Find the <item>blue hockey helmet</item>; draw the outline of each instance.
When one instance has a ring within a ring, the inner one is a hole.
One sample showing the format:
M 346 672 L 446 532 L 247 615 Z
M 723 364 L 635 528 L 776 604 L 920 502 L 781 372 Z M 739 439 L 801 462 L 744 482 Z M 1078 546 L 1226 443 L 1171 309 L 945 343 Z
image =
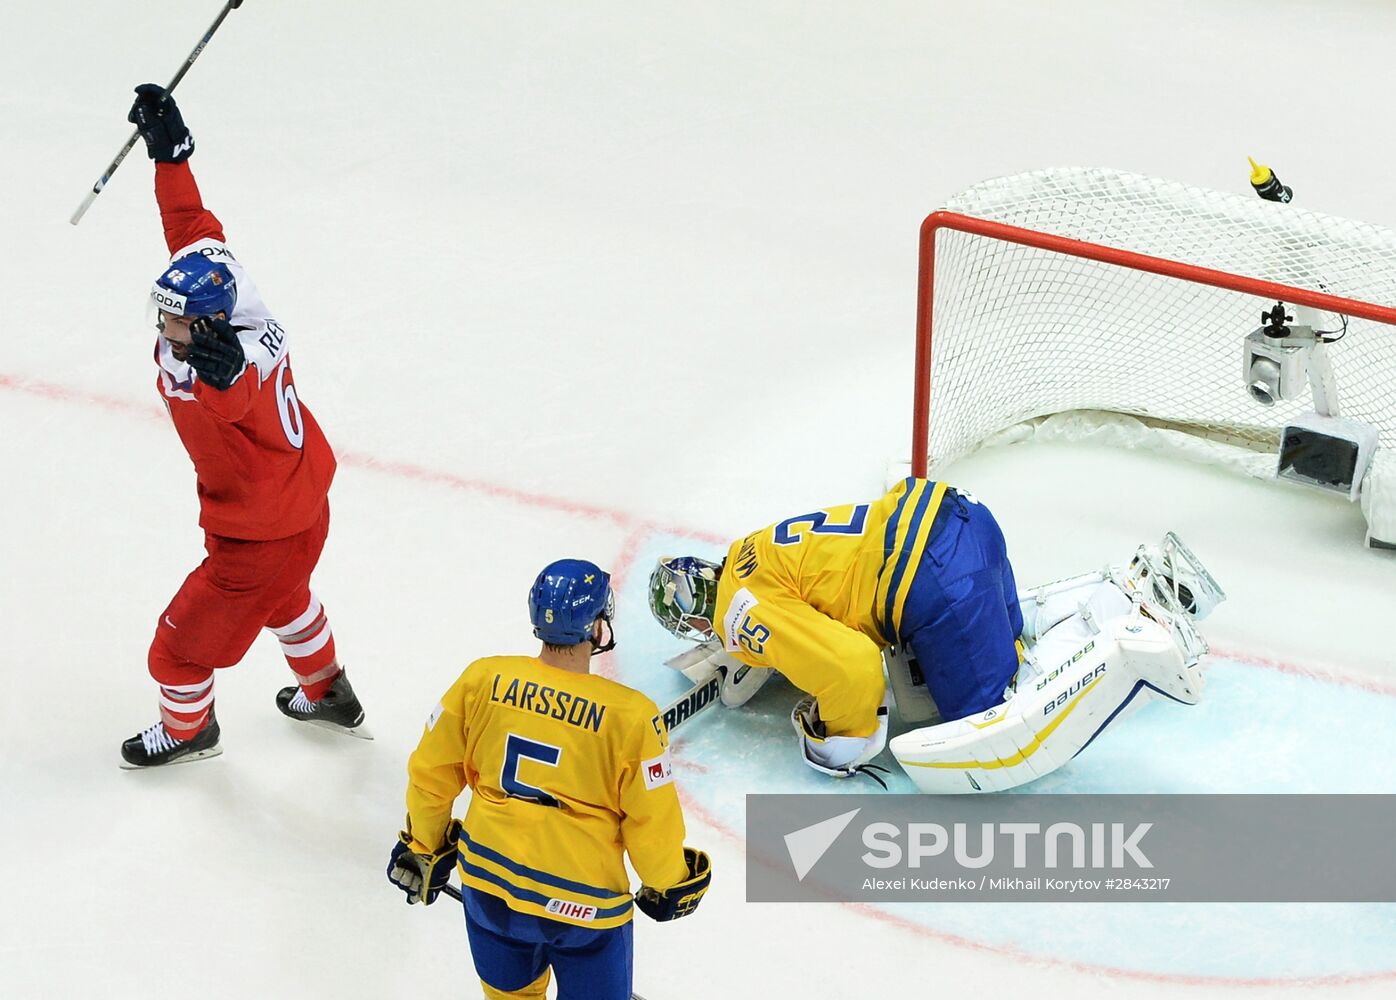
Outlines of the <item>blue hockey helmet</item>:
M 219 313 L 231 320 L 237 297 L 236 282 L 230 269 L 224 264 L 215 262 L 200 254 L 194 252 L 171 263 L 156 281 L 150 295 L 160 310 L 177 315 L 193 317 L 215 316 Z
M 596 653 L 615 647 L 613 631 L 604 645 L 593 638 L 593 625 L 600 618 L 609 628 L 614 616 L 615 603 L 609 575 L 592 562 L 575 559 L 562 559 L 549 564 L 538 576 L 529 593 L 529 612 L 535 636 L 552 645 L 570 646 L 592 641 Z

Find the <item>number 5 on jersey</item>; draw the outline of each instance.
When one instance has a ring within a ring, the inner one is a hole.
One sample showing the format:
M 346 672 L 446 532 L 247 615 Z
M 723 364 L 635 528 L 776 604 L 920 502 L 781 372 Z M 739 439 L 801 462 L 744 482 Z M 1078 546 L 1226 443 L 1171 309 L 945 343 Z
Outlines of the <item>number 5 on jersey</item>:
M 561 748 L 529 739 L 510 732 L 506 738 L 505 755 L 500 778 L 501 787 L 508 796 L 535 802 L 547 806 L 559 807 L 559 802 L 542 789 L 522 781 L 518 776 L 518 769 L 523 760 L 533 761 L 546 766 L 556 767 L 560 759 Z

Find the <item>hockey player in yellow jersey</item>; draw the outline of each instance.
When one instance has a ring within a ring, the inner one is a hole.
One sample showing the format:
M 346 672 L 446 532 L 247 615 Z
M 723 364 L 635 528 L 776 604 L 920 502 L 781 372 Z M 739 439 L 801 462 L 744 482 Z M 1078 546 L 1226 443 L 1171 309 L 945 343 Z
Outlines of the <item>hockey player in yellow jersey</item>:
M 1195 705 L 1202 689 L 1199 661 L 1207 647 L 1194 628 L 1226 595 L 1193 553 L 1171 532 L 1157 547 L 1141 546 L 1131 562 L 1055 582 L 1019 594 L 1002 533 L 991 513 L 970 494 L 938 482 L 908 478 L 877 501 L 832 507 L 791 517 L 734 541 L 721 564 L 691 556 L 661 558 L 649 580 L 651 613 L 674 635 L 703 643 L 699 664 L 720 670 L 723 703 L 740 705 L 774 669 L 806 693 L 791 716 L 806 764 L 824 773 L 843 777 L 878 770 L 868 763 L 887 745 L 888 705 L 882 650 L 889 647 L 888 675 L 903 722 L 937 721 L 893 738 L 891 752 L 920 790 L 937 793 L 1003 790 L 1038 778 L 1071 760 L 1111 725 L 1152 698 Z
M 589 672 L 590 656 L 613 647 L 613 596 L 608 575 L 590 562 L 568 559 L 552 563 L 539 575 L 529 595 L 530 617 L 543 646 L 538 656 L 493 656 L 472 662 L 435 708 L 408 766 L 407 823 L 389 863 L 389 878 L 414 902 L 431 903 L 446 885 L 453 865 L 460 876 L 471 953 L 487 997 L 544 997 L 551 972 L 558 978 L 558 1000 L 628 1000 L 631 994 L 632 898 L 623 853 L 643 883 L 632 904 L 659 921 L 686 915 L 696 907 L 711 879 L 708 855 L 684 846 L 685 826 L 672 776 L 667 733 L 655 703 L 639 692 Z M 454 800 L 468 786 L 473 791 L 464 821 L 451 819 Z
M 690 557 L 663 558 L 650 577 L 650 605 L 655 617 L 676 636 L 702 641 L 717 638 L 726 652 L 749 667 L 774 669 L 807 694 L 792 714 L 806 764 L 839 777 L 859 772 L 887 743 L 887 704 L 881 649 L 897 643 L 911 648 L 943 718 L 956 719 L 999 702 L 1018 665 L 1017 639 L 1024 625 L 1002 533 L 989 511 L 971 496 L 939 482 L 908 478 L 877 501 L 832 507 L 794 516 L 735 540 L 721 564 Z

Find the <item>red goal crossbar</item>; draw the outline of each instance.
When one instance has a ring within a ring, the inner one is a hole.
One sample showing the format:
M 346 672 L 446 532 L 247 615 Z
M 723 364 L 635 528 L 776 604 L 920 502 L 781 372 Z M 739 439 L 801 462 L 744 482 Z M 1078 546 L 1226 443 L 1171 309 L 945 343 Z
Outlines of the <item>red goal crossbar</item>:
M 912 476 L 924 478 L 928 470 L 935 252 L 935 241 L 938 231 L 946 229 L 1165 276 L 1396 326 L 1396 308 L 1318 292 L 1055 235 L 941 210 L 930 214 L 921 225 L 920 240 L 915 369 L 913 437 L 911 459 Z

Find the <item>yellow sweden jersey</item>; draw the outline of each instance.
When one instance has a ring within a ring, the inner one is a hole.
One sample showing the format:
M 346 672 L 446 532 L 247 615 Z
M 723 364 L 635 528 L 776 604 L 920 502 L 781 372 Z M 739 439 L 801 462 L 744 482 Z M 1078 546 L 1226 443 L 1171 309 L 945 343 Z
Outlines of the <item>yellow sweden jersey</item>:
M 726 650 L 750 665 L 775 668 L 799 688 L 819 698 L 821 716 L 830 735 L 868 736 L 876 729 L 876 712 L 884 691 L 880 648 L 895 640 L 903 606 L 946 491 L 946 484 L 908 478 L 876 502 L 837 506 L 789 518 L 739 539 L 730 547 L 719 583 L 715 626 Z
M 654 703 L 643 694 L 608 679 L 552 667 L 533 657 L 508 656 L 479 659 L 468 667 L 433 712 L 418 747 L 409 760 L 408 817 L 415 850 L 429 852 L 441 845 L 454 801 L 467 784 L 473 789 L 460 844 L 458 869 L 463 884 L 498 897 L 519 912 L 600 929 L 625 923 L 632 915 L 630 888 L 622 852 L 627 852 L 644 885 L 666 889 L 688 877 L 683 855 L 684 825 L 671 770 L 667 733 Z

